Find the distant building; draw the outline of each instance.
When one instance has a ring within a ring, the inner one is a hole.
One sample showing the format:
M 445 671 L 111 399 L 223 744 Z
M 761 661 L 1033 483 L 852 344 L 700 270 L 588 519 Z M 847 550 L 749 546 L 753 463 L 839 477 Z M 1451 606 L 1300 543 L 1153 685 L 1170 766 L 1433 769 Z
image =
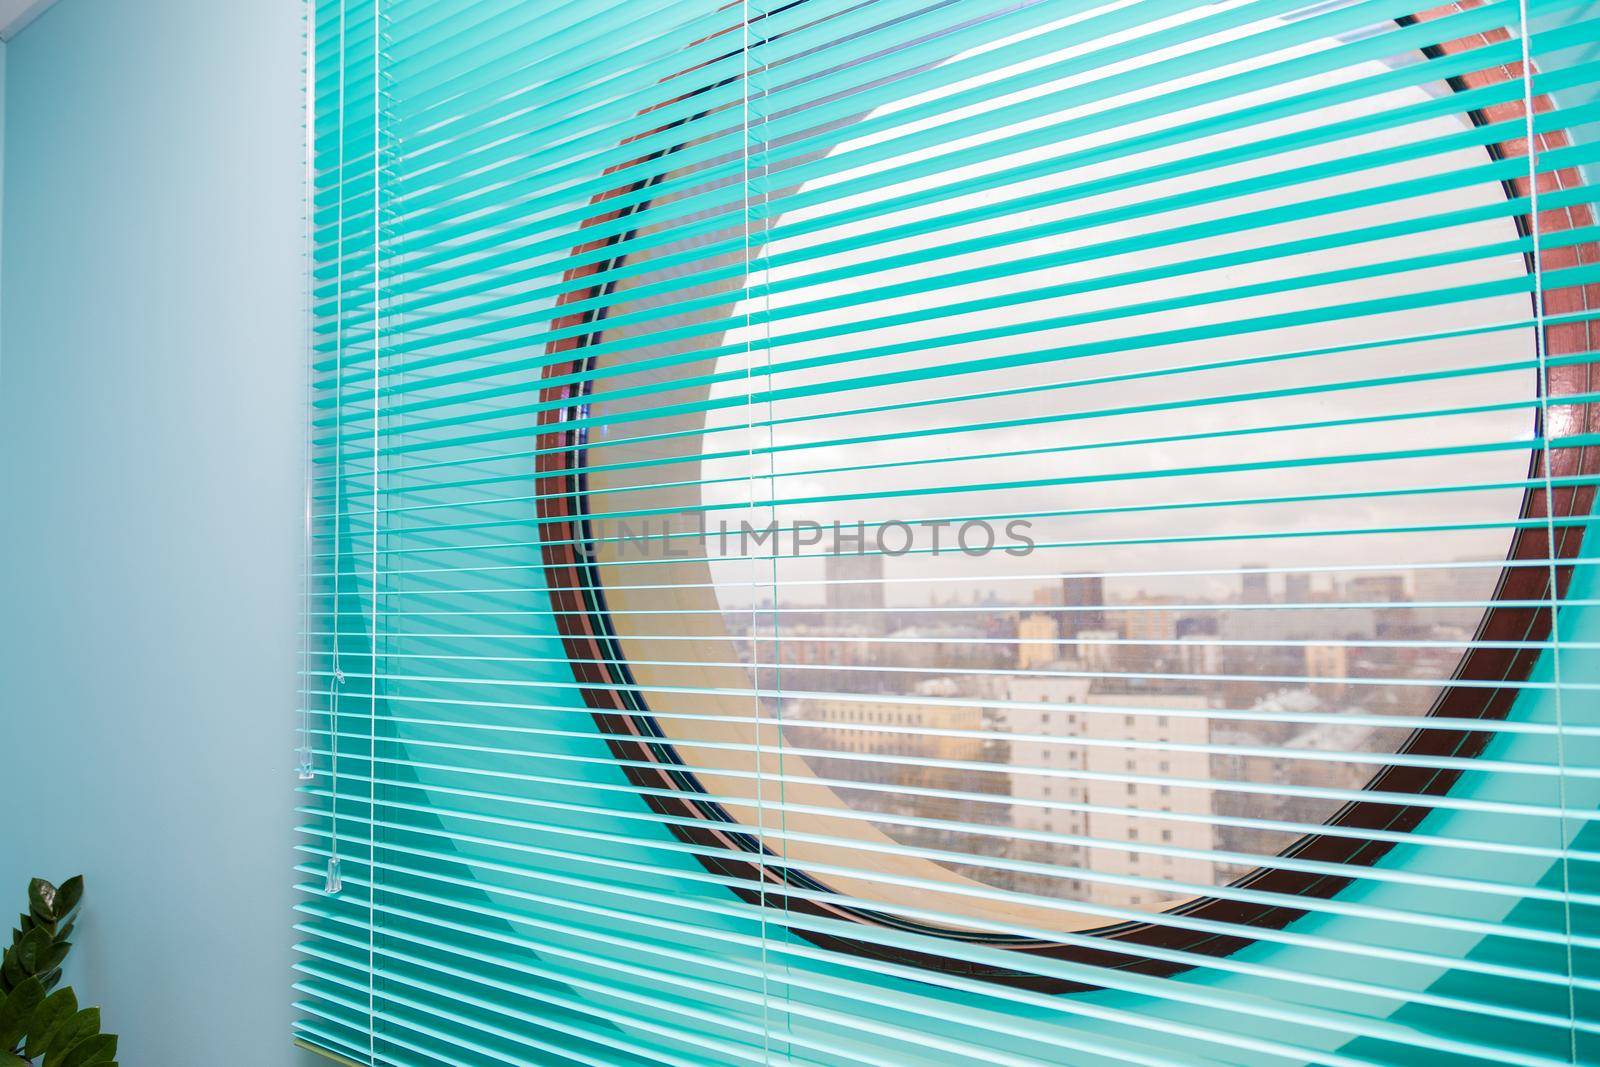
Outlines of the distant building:
M 1128 643 L 1120 647 L 1118 660 L 1123 671 L 1147 674 L 1160 672 L 1170 668 L 1176 656 L 1174 646 L 1179 618 L 1178 607 L 1162 599 L 1142 596 L 1130 606 L 1108 612 L 1109 628 L 1119 631 Z
M 1225 639 L 1264 642 L 1285 639 L 1307 639 L 1339 637 L 1371 638 L 1376 632 L 1377 613 L 1372 609 L 1323 606 L 1311 608 L 1280 608 L 1269 610 L 1231 611 L 1222 613 L 1220 633 Z
M 1450 566 L 1416 569 L 1410 574 L 1415 600 L 1434 603 L 1479 602 L 1491 595 L 1499 573 L 1499 567 Z
M 1222 647 L 1212 637 L 1202 634 L 1191 634 L 1179 638 L 1177 646 L 1182 673 L 1207 676 L 1222 673 L 1223 667 Z
M 1176 638 L 1178 618 L 1177 609 L 1158 600 L 1140 601 L 1137 607 L 1118 610 L 1112 613 L 1111 628 L 1120 630 L 1124 637 L 1133 640 L 1168 643 Z
M 989 640 L 985 631 L 973 626 L 953 625 L 907 626 L 890 633 L 882 655 L 883 663 L 898 667 L 916 667 L 923 670 L 954 671 L 1008 667 L 1014 662 L 1012 648 L 1007 642 Z
M 885 624 L 884 611 L 886 604 L 884 581 L 884 561 L 881 555 L 840 554 L 827 556 L 825 560 L 825 605 L 829 614 L 829 624 L 835 626 L 850 626 L 867 630 L 882 630 Z
M 1006 707 L 996 713 L 996 720 L 1009 735 L 1013 824 L 1021 828 L 1090 839 L 1080 844 L 1049 844 L 1052 861 L 1109 876 L 1128 876 L 1206 886 L 1214 883 L 1211 861 L 1173 853 L 1178 850 L 1204 852 L 1213 848 L 1213 830 L 1207 821 L 1163 818 L 1163 813 L 1210 814 L 1212 792 L 1206 788 L 1171 784 L 1178 780 L 1205 781 L 1211 777 L 1208 752 L 1158 747 L 1163 743 L 1205 746 L 1210 739 L 1209 717 L 1168 715 L 1161 712 L 1211 707 L 1211 701 L 1200 693 L 1101 691 L 1087 679 L 1036 675 L 1012 678 L 1006 694 L 1009 702 L 1042 707 Z M 1103 904 L 1159 909 L 1194 894 L 1084 877 L 1075 889 L 1076 898 Z M 1154 746 L 1134 748 L 1124 741 Z
M 1284 576 L 1284 602 L 1291 604 L 1305 604 L 1311 602 L 1311 575 L 1303 573 L 1289 573 Z
M 784 725 L 786 740 L 830 752 L 892 754 L 915 758 L 976 759 L 981 755 L 983 740 L 975 736 L 982 729 L 983 709 L 975 706 L 908 703 L 864 696 L 803 701 L 792 711 L 797 721 Z M 930 730 L 961 731 L 961 736 L 925 733 Z M 930 690 L 921 694 L 934 698 L 950 694 Z
M 1349 663 L 1348 648 L 1342 644 L 1332 645 L 1307 645 L 1304 649 L 1305 673 L 1308 679 L 1319 682 L 1318 690 L 1328 698 L 1335 700 L 1343 696 L 1349 677 Z
M 1359 576 L 1351 579 L 1344 587 L 1344 597 L 1347 601 L 1359 603 L 1391 604 L 1395 607 L 1375 609 L 1374 634 L 1378 639 L 1393 641 L 1414 641 L 1427 638 L 1438 617 L 1432 613 L 1421 613 L 1411 606 L 1406 577 L 1402 574 L 1389 573 Z
M 1493 597 L 1501 574 L 1501 566 L 1470 566 L 1471 561 L 1458 561 L 1457 565 L 1415 569 L 1410 572 L 1410 584 L 1415 604 L 1407 605 L 1406 610 L 1415 624 L 1427 631 L 1427 635 L 1440 640 L 1470 637 L 1483 618 L 1484 612 L 1481 606 Z M 1451 606 L 1421 607 L 1416 604 L 1457 605 Z
M 1061 632 L 1059 623 L 1055 617 L 1045 614 L 1033 614 L 1022 617 L 1017 626 L 1017 651 L 1016 664 L 1019 669 L 1033 669 L 1062 658 L 1060 639 Z
M 1241 782 L 1269 786 L 1292 783 L 1302 789 L 1294 791 L 1260 790 L 1249 792 L 1221 789 L 1216 792 L 1216 813 L 1231 820 L 1217 829 L 1219 849 L 1268 857 L 1282 852 L 1302 836 L 1300 832 L 1263 827 L 1255 823 L 1278 821 L 1315 827 L 1325 822 L 1340 808 L 1340 799 L 1314 795 L 1316 790 L 1358 790 L 1374 772 L 1371 765 L 1336 759 L 1294 758 L 1294 753 L 1346 752 L 1372 750 L 1405 740 L 1402 730 L 1392 739 L 1378 737 L 1370 728 L 1355 724 L 1333 723 L 1310 725 L 1234 721 L 1222 723 L 1213 733 L 1212 775 L 1218 782 Z M 1308 689 L 1282 691 L 1256 709 L 1284 706 L 1295 711 L 1316 711 L 1322 706 Z M 1249 872 L 1249 864 L 1219 870 L 1219 875 L 1233 879 Z M 1264 747 L 1280 750 L 1276 756 L 1252 754 Z
M 1084 670 L 1095 672 L 1109 672 L 1122 669 L 1124 661 L 1123 653 L 1126 646 L 1120 645 L 1121 635 L 1119 631 L 1107 629 L 1080 631 L 1074 635 L 1075 645 L 1068 647 Z
M 965 822 L 994 821 L 1009 810 L 1005 805 L 937 795 L 970 792 L 1000 794 L 1003 790 L 1003 773 L 980 775 L 947 763 L 989 762 L 1003 768 L 1004 757 L 985 736 L 986 710 L 981 706 L 936 702 L 958 692 L 952 679 L 933 678 L 919 686 L 917 695 L 930 699 L 928 704 L 865 696 L 796 701 L 790 713 L 794 717 L 782 727 L 784 745 L 809 750 L 804 762 L 822 778 L 895 787 L 889 792 L 877 789 L 860 802 L 866 807 L 925 818 Z M 896 839 L 926 847 L 959 847 L 945 830 L 896 830 Z M 895 757 L 888 761 L 859 759 L 862 755 Z
M 1100 630 L 1106 627 L 1104 580 L 1102 576 L 1096 575 L 1068 576 L 1062 579 L 1062 604 L 1065 609 L 1061 614 L 1061 628 L 1064 635 L 1071 636 L 1086 630 Z
M 1345 587 L 1345 598 L 1350 601 L 1363 602 L 1396 602 L 1408 600 L 1406 578 L 1401 574 L 1378 574 L 1358 576 L 1349 580 Z
M 1269 589 L 1268 576 L 1264 569 L 1266 565 L 1262 563 L 1245 563 L 1240 576 L 1240 594 L 1239 599 L 1241 603 L 1268 603 L 1271 599 Z

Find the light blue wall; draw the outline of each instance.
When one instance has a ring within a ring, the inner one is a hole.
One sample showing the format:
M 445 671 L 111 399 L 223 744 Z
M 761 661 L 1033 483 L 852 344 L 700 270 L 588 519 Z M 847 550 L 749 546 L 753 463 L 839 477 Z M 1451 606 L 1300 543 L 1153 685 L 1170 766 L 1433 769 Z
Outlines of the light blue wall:
M 137 1067 L 247 1067 L 297 1062 L 289 1043 L 294 638 L 301 506 L 301 11 L 299 3 L 234 0 L 64 0 L 10 43 L 6 81 L 0 388 L 0 735 L 0 911 L 20 909 L 26 876 L 88 875 L 87 912 L 70 978 L 123 1037 L 122 1062 Z
M 88 874 L 89 908 L 71 978 L 124 1037 L 123 1062 L 135 1067 L 279 1067 L 296 1061 L 287 1041 L 289 1020 L 294 638 L 301 507 L 300 82 L 300 10 L 292 0 L 64 0 L 10 44 L 5 57 L 4 205 L 0 217 L 0 780 L 0 905 L 19 906 L 26 876 Z

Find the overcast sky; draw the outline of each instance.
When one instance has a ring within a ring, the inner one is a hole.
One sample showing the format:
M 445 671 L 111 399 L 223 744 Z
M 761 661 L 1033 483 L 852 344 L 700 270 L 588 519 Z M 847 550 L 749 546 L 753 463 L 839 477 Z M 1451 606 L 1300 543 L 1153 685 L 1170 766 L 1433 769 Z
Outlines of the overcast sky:
M 801 274 L 910 256 L 948 241 L 986 238 L 1023 225 L 1058 231 L 739 303 L 727 339 L 749 343 L 755 367 L 912 341 L 912 352 L 773 376 L 777 387 L 805 386 L 1118 339 L 1517 277 L 1524 271 L 1517 254 L 1474 252 L 1455 263 L 1220 302 L 1218 292 L 1326 271 L 1371 268 L 1419 255 L 1476 249 L 1516 239 L 1512 219 L 1499 217 L 1285 257 L 1272 251 L 1285 243 L 1504 204 L 1498 184 L 1457 178 L 1454 188 L 1266 226 L 1253 214 L 1444 175 L 1487 162 L 1482 148 L 1460 149 L 1387 166 L 1195 206 L 1171 206 L 1186 194 L 1439 137 L 1463 129 L 1465 118 L 1451 116 L 1070 201 L 922 237 L 884 240 L 875 235 L 895 225 L 1155 168 L 1194 157 L 1225 158 L 1230 147 L 1430 99 L 1421 87 L 1090 167 L 1052 164 L 1048 176 L 994 190 L 940 197 L 935 204 L 797 238 L 781 237 L 781 226 L 1045 158 L 1067 157 L 1103 142 L 1218 114 L 1214 105 L 1023 150 L 934 179 L 913 176 L 919 158 L 977 142 L 947 143 L 828 178 L 834 184 L 889 166 L 904 172 L 884 190 L 835 198 L 782 215 L 773 253 L 850 233 L 866 247 L 822 260 L 756 273 L 750 281 L 785 285 Z M 772 457 L 777 480 L 747 480 L 767 471 L 768 456 L 706 464 L 708 504 L 881 492 L 882 498 L 780 508 L 780 518 L 847 522 L 1144 506 L 1182 502 L 1515 481 L 1525 477 L 1529 454 L 1521 447 L 1466 456 L 1200 476 L 1126 479 L 1003 491 L 983 486 L 1025 479 L 1060 479 L 1391 450 L 1524 441 L 1533 433 L 1532 409 L 1162 443 L 1117 442 L 1533 400 L 1535 375 L 1527 370 L 1088 419 L 1070 419 L 1085 412 L 1476 367 L 1532 358 L 1534 339 L 1527 328 L 1428 342 L 1403 339 L 1525 319 L 1528 297 L 1514 294 L 1341 320 L 892 385 L 867 385 L 772 405 L 777 419 L 1170 369 L 1241 358 L 1381 342 L 1375 347 L 1268 364 L 810 420 L 772 431 L 779 445 L 816 445 Z M 1505 556 L 1508 530 L 1486 532 L 1049 550 L 1024 558 L 908 557 L 888 563 L 892 603 L 927 603 L 930 580 L 970 574 L 977 581 L 1049 572 L 1355 564 L 1371 566 Z M 1245 508 L 1134 512 L 1039 521 L 1033 533 L 1042 542 L 1507 521 L 1516 517 L 1520 492 L 1503 490 Z M 1238 265 L 1033 300 L 1029 291 L 1092 282 L 1125 272 L 1169 269 L 1234 251 L 1247 253 Z M 713 413 L 714 447 L 762 446 L 768 431 L 743 429 L 748 412 L 738 406 Z M 1065 419 L 1044 425 L 928 436 L 934 429 L 1042 415 Z M 918 296 L 896 292 L 952 272 L 989 269 L 992 275 Z M 949 345 L 939 339 L 965 331 L 1016 326 L 1013 336 Z M 1084 260 L 1018 271 L 1016 261 L 1085 250 Z M 733 603 L 751 570 L 744 564 L 718 569 Z M 820 566 L 785 559 L 779 580 L 816 580 Z M 1384 66 L 1370 63 L 1320 78 L 1320 86 L 1382 73 Z M 858 327 L 844 337 L 796 341 L 800 332 L 844 324 Z M 954 316 L 943 313 L 953 303 L 1002 297 L 1000 305 Z M 1153 215 L 1106 223 L 1102 213 L 1142 205 L 1158 207 Z M 1154 248 L 1122 252 L 1093 246 L 1161 235 Z M 848 296 L 838 309 L 783 316 L 786 308 Z M 1177 243 L 1167 232 L 1217 221 L 1208 236 Z M 725 397 L 762 387 L 765 377 L 719 385 Z M 1129 315 L 1120 309 L 1166 299 L 1185 305 Z M 909 313 L 913 321 L 861 329 L 872 318 Z M 1010 126 L 983 139 L 1020 136 L 1040 123 Z M 865 434 L 900 435 L 884 442 L 832 444 Z M 1195 585 L 1149 580 L 1131 584 L 1172 591 Z M 960 490 L 931 496 L 891 495 L 933 486 Z M 1265 100 L 1271 93 L 1228 101 L 1228 110 Z M 908 461 L 922 466 L 826 472 Z M 744 370 L 744 356 L 731 356 L 718 369 Z M 839 158 L 882 134 L 836 148 Z M 778 317 L 744 329 L 745 315 Z M 1082 317 L 1066 326 L 1041 323 L 1060 316 Z

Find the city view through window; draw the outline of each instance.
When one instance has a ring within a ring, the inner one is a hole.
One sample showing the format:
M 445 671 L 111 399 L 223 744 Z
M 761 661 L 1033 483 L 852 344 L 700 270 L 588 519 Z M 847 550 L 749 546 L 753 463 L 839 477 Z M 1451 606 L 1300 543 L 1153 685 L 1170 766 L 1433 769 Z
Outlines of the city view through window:
M 1204 887 L 1235 880 L 1330 817 L 1345 801 L 1292 790 L 1359 790 L 1382 764 L 1339 758 L 1394 752 L 1410 730 L 1350 723 L 1262 721 L 1287 713 L 1319 718 L 1425 714 L 1466 648 L 1498 573 L 1478 560 L 1399 572 L 1273 573 L 1245 564 L 1225 594 L 1198 580 L 1187 592 L 1150 593 L 1133 578 L 1070 577 L 1009 592 L 930 593 L 923 605 L 891 605 L 884 582 L 885 559 L 871 555 L 829 561 L 823 606 L 766 601 L 724 617 L 740 648 L 769 653 L 757 671 L 764 717 L 783 719 L 782 742 L 823 778 L 838 781 L 844 803 L 891 817 L 878 825 L 894 839 L 939 853 L 984 856 L 994 864 L 947 862 L 976 881 L 1024 892 L 1111 905 L 1166 907 L 1192 894 L 1118 880 L 1117 876 Z M 1305 759 L 1250 754 L 1262 746 L 1304 751 Z M 940 822 L 993 826 L 990 835 L 940 827 Z M 1238 863 L 1220 863 L 1201 852 L 1238 853 Z M 1072 877 L 1074 867 L 1112 878 Z
M 1063 923 L 1081 929 L 1117 920 L 1116 910 L 1158 911 L 1240 878 L 1334 816 L 1411 734 L 1383 718 L 1427 715 L 1468 649 L 1496 587 L 1523 501 L 1537 403 L 1526 295 L 1509 288 L 1443 303 L 1426 294 L 1525 276 L 1503 190 L 1493 181 L 1441 181 L 1485 162 L 1481 147 L 1400 151 L 1468 128 L 1467 116 L 1443 111 L 1326 142 L 1304 132 L 1432 100 L 1444 87 L 1403 86 L 1207 137 L 1208 167 L 1185 166 L 1194 143 L 1096 155 L 1096 148 L 1209 117 L 1217 105 L 1158 114 L 1034 145 L 1021 132 L 1137 100 L 1103 99 L 895 157 L 894 163 L 1016 136 L 1016 145 L 962 168 L 873 188 L 873 162 L 777 190 L 746 289 L 731 305 L 708 387 L 709 410 L 645 421 L 615 442 L 591 441 L 590 505 L 596 516 L 677 510 L 710 527 L 865 525 L 866 553 L 785 535 L 747 552 L 702 541 L 707 561 L 650 567 L 602 557 L 600 569 L 622 648 L 680 754 L 780 856 L 833 870 L 848 894 L 921 906 L 920 886 L 935 878 L 1094 906 Z M 1025 518 L 1031 551 L 876 553 L 873 530 L 976 518 L 999 530 Z M 1362 61 L 1303 79 L 1297 91 L 1382 75 L 1388 64 Z M 980 920 L 959 894 L 925 904 L 957 925 Z M 1302 145 L 1264 158 L 1228 149 L 1276 137 Z M 1345 172 L 1333 164 L 1361 153 L 1390 153 L 1393 161 Z M 985 175 L 1034 165 L 1028 178 L 985 190 Z M 1271 103 L 1282 87 L 1229 99 L 1228 109 Z M 675 460 L 670 481 L 638 474 L 666 456 Z M 636 401 L 599 394 L 596 411 L 617 413 Z M 1420 217 L 1431 223 L 1423 250 L 1405 228 Z M 870 135 L 834 146 L 837 156 L 875 143 Z M 1272 186 L 1271 175 L 1322 174 Z

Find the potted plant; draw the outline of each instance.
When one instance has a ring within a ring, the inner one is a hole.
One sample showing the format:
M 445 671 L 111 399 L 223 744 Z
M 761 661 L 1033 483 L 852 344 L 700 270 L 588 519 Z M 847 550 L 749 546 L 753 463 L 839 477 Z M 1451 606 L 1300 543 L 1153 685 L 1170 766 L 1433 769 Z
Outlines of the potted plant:
M 115 1067 L 117 1037 L 100 1031 L 100 1009 L 80 1007 L 71 987 L 56 988 L 62 976 L 62 966 L 71 947 L 70 938 L 84 886 L 82 875 L 56 886 L 43 879 L 32 879 L 28 888 L 29 908 L 22 916 L 0 963 L 0 1063 L 7 1067 Z

